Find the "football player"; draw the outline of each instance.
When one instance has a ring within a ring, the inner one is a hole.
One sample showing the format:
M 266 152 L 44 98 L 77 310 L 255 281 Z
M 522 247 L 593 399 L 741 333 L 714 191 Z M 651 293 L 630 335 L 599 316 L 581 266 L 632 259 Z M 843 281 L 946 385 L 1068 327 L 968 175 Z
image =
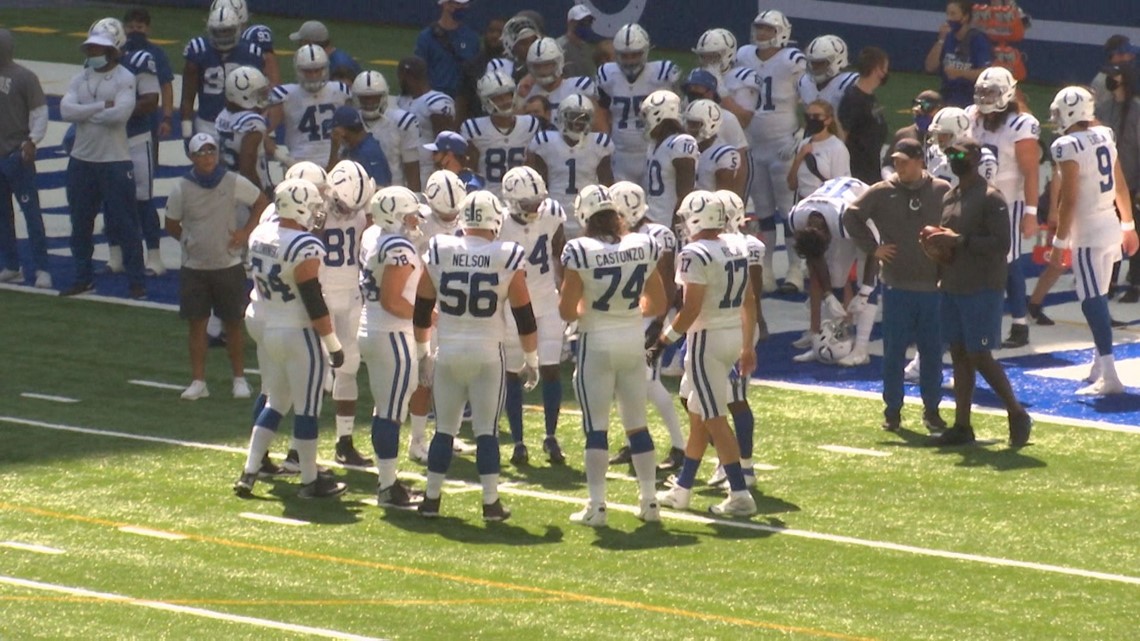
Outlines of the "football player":
M 562 268 L 558 260 L 566 241 L 563 225 L 566 215 L 558 201 L 547 197 L 547 188 L 542 178 L 533 168 L 523 166 L 509 170 L 503 180 L 503 200 L 509 214 L 504 219 L 499 234 L 499 240 L 514 242 L 522 246 L 526 254 L 525 267 L 527 286 L 536 315 L 538 337 L 539 363 L 546 433 L 542 448 L 552 464 L 561 465 L 566 462 L 556 434 L 563 393 L 560 372 L 561 354 L 565 325 L 557 314 L 558 285 L 562 280 Z M 507 324 L 506 345 L 506 385 L 505 408 L 514 445 L 511 463 L 517 466 L 528 463 L 528 451 L 523 440 L 523 390 L 519 372 L 523 365 L 523 355 L 515 346 L 518 331 L 512 317 L 506 317 Z
M 369 208 L 373 223 L 364 233 L 361 242 L 360 265 L 360 287 L 365 299 L 359 330 L 360 351 L 368 370 L 370 387 L 374 401 L 371 436 L 376 455 L 378 475 L 377 506 L 407 507 L 417 503 L 422 496 L 398 481 L 396 477 L 400 427 L 407 415 L 411 393 L 418 382 L 418 361 L 414 356 L 413 316 L 416 289 L 423 271 L 423 263 L 409 235 L 415 236 L 420 218 L 420 206 L 415 194 L 405 187 L 393 186 L 378 190 L 370 201 Z
M 564 321 L 577 322 L 579 331 L 574 382 L 581 407 L 586 441 L 584 457 L 589 500 L 584 509 L 570 516 L 572 522 L 600 528 L 606 525 L 606 485 L 609 415 L 615 396 L 630 448 L 632 462 L 639 487 L 638 518 L 648 522 L 661 520 L 655 493 L 656 482 L 653 440 L 647 426 L 647 381 L 644 375 L 643 316 L 657 317 L 665 312 L 666 300 L 657 266 L 660 250 L 654 239 L 643 233 L 627 233 L 622 219 L 607 188 L 595 185 L 587 187 L 579 194 L 574 211 L 581 217 L 586 236 L 568 243 L 562 255 L 565 277 L 558 309 Z
M 1095 354 L 1087 385 L 1076 392 L 1081 395 L 1123 394 L 1124 387 L 1116 371 L 1113 353 L 1112 328 L 1107 299 L 1114 263 L 1122 259 L 1122 246 L 1126 255 L 1135 254 L 1139 247 L 1129 189 L 1120 163 L 1113 132 L 1109 127 L 1095 124 L 1093 96 L 1084 87 L 1066 87 L 1057 94 L 1051 105 L 1052 120 L 1062 134 L 1050 147 L 1052 157 L 1060 165 L 1061 183 L 1058 226 L 1050 258 L 1053 266 L 1060 266 L 1063 250 L 1071 248 L 1074 257 L 1073 266 L 1081 308 L 1094 338 Z
M 240 67 L 230 72 L 226 80 L 226 107 L 219 115 L 215 123 L 222 149 L 222 159 L 230 170 L 238 172 L 267 193 L 271 193 L 272 187 L 264 145 L 269 125 L 261 113 L 268 103 L 269 82 L 263 73 L 252 67 Z
M 305 180 L 285 180 L 275 190 L 275 209 L 278 220 L 260 223 L 249 237 L 250 268 L 264 314 L 258 317 L 265 324 L 261 330 L 266 360 L 260 363 L 267 403 L 253 426 L 246 464 L 233 489 L 241 497 L 250 497 L 263 460 L 284 414 L 293 408 L 295 442 L 299 455 L 301 486 L 297 496 L 304 499 L 335 497 L 345 492 L 345 484 L 317 472 L 317 438 L 321 399 L 321 385 L 327 365 L 337 368 L 344 362 L 344 352 L 336 335 L 318 277 L 325 250 L 320 240 L 309 232 L 314 215 L 324 202 L 317 188 Z M 330 357 L 326 365 L 322 344 Z
M 336 109 L 350 101 L 350 89 L 342 81 L 329 81 L 329 61 L 324 49 L 317 45 L 304 45 L 297 50 L 294 56 L 294 65 L 298 82 L 275 87 L 271 92 L 268 114 L 269 129 L 273 132 L 282 122 L 285 127 L 285 143 L 289 150 L 290 162 L 309 161 L 323 166 L 327 165 L 330 157 L 333 116 Z
M 280 85 L 280 73 L 274 49 L 272 29 L 263 24 L 249 24 L 250 16 L 245 0 L 214 0 L 211 4 L 211 11 L 221 7 L 229 7 L 237 16 L 240 32 L 240 42 L 246 44 L 253 44 L 259 47 L 263 53 L 264 72 L 271 86 Z
M 741 170 L 741 155 L 734 146 L 723 143 L 718 136 L 723 119 L 721 107 L 711 100 L 699 100 L 689 104 L 685 114 L 686 131 L 697 140 L 700 155 L 697 161 L 695 188 L 710 191 L 722 189 L 733 191 L 741 196 L 744 191 L 743 180 L 747 173 Z
M 207 32 L 205 37 L 199 36 L 189 41 L 183 51 L 185 61 L 182 73 L 183 80 L 180 109 L 181 135 L 186 140 L 198 131 L 216 136 L 214 124 L 218 115 L 224 107 L 225 80 L 229 72 L 241 66 L 251 66 L 260 70 L 264 68 L 264 54 L 258 45 L 240 41 L 239 34 L 240 22 L 238 14 L 231 7 L 219 6 L 210 12 L 207 22 Z M 195 99 L 199 107 L 195 114 Z
M 944 150 L 972 135 L 972 122 L 964 110 L 957 107 L 945 107 L 934 114 L 930 125 L 927 130 L 933 144 L 926 144 L 926 165 L 928 173 L 937 178 L 947 181 L 953 186 L 957 184 L 957 177 L 951 170 Z M 997 160 L 992 150 L 988 147 L 983 147 L 979 173 L 992 184 L 997 174 Z
M 610 185 L 613 181 L 612 158 L 615 147 L 609 135 L 589 131 L 595 108 L 589 97 L 578 94 L 571 94 L 558 105 L 557 130 L 538 132 L 529 144 L 526 164 L 538 172 L 550 189 L 550 197 L 556 200 L 564 209 L 572 209 L 573 202 L 580 189 L 591 184 Z M 575 216 L 565 222 L 565 229 L 568 239 L 581 235 L 581 228 Z
M 989 148 L 997 158 L 997 173 L 992 183 L 1005 197 L 1009 208 L 1011 241 L 1007 260 L 1009 265 L 1006 294 L 1012 320 L 1010 334 L 1002 344 L 1003 348 L 1023 347 L 1029 343 L 1028 313 L 1025 276 L 1020 259 L 1022 253 L 1022 238 L 1032 238 L 1038 230 L 1037 207 L 1039 196 L 1039 121 L 1022 107 L 1016 96 L 1016 81 L 1008 70 L 1001 67 L 991 67 L 981 72 L 975 83 L 975 104 L 966 108 L 966 114 L 971 119 L 973 138 L 984 148 Z
M 479 174 L 480 168 L 487 181 L 486 188 L 497 196 L 501 195 L 502 183 L 506 172 L 525 163 L 527 146 L 541 128 L 535 116 L 513 114 L 513 103 L 516 86 L 513 80 L 502 72 L 493 71 L 484 75 L 478 82 L 477 91 L 487 116 L 469 119 L 463 123 L 460 129 L 468 143 L 466 166 Z
M 454 100 L 446 94 L 432 89 L 428 80 L 426 64 L 422 59 L 412 56 L 401 59 L 396 71 L 400 89 L 398 107 L 412 113 L 417 118 L 420 125 L 420 185 L 426 185 L 428 178 L 435 169 L 431 153 L 422 146 L 432 144 L 442 132 L 456 129 L 455 119 L 456 109 Z
M 658 90 L 649 95 L 640 106 L 640 115 L 648 133 L 651 146 L 647 158 L 644 184 L 649 206 L 649 216 L 652 221 L 673 228 L 675 215 L 681 201 L 693 188 L 696 176 L 696 165 L 699 154 L 696 140 L 686 132 L 682 120 L 680 98 L 670 90 Z
M 651 45 L 648 33 L 639 24 L 628 24 L 619 29 L 612 40 L 618 61 L 606 63 L 599 68 L 597 82 L 600 105 L 609 111 L 610 131 L 615 147 L 613 169 L 616 179 L 644 184 L 645 160 L 648 145 L 644 136 L 646 125 L 640 111 L 644 99 L 658 89 L 675 89 L 681 70 L 672 62 L 665 60 L 649 62 L 648 56 Z
M 527 58 L 531 45 L 542 37 L 541 31 L 531 18 L 521 15 L 515 15 L 504 24 L 501 36 L 502 46 L 505 56 L 501 58 L 494 58 L 489 61 L 483 73 L 498 71 L 510 77 L 517 82 L 522 80 L 527 72 Z
M 831 104 L 834 110 L 838 111 L 839 103 L 847 89 L 858 80 L 858 73 L 841 71 L 849 65 L 847 45 L 842 38 L 832 35 L 825 35 L 815 38 L 804 52 L 809 72 L 801 77 L 798 87 L 801 102 L 806 105 L 818 99 L 825 100 Z
M 498 496 L 500 457 L 496 428 L 505 390 L 503 306 L 509 305 L 516 318 L 525 364 L 521 373 L 526 388 L 533 389 L 538 380 L 537 326 L 525 279 L 525 250 L 517 244 L 496 239 L 506 210 L 492 192 L 478 191 L 468 195 L 461 205 L 462 237 L 436 235 L 429 241 L 424 273 L 419 282 L 413 317 L 421 383 L 430 381 L 435 392 L 437 428 L 428 453 L 428 468 L 425 496 L 418 509 L 422 517 L 439 517 L 442 485 L 452 458 L 452 440 L 458 431 L 465 403 L 471 405 L 473 430 L 476 436 L 476 465 L 482 486 L 482 508 L 484 521 L 503 521 L 511 515 Z M 438 350 L 431 354 L 429 340 L 438 296 Z
M 692 52 L 698 55 L 699 67 L 713 74 L 717 81 L 721 107 L 734 113 L 743 127 L 748 127 L 753 116 L 763 86 L 761 79 L 752 68 L 742 65 L 737 67 L 737 41 L 732 32 L 721 28 L 704 31 Z
M 389 103 L 389 86 L 383 75 L 375 71 L 364 71 L 355 78 L 351 88 L 355 103 L 363 118 L 366 128 L 380 144 L 389 165 L 394 185 L 407 187 L 414 192 L 421 191 L 420 160 L 420 148 L 422 136 L 418 118 L 413 114 Z
M 551 105 L 551 110 L 556 110 L 563 100 L 574 94 L 584 96 L 592 103 L 597 103 L 597 89 L 593 79 L 587 76 L 563 77 L 564 55 L 556 40 L 552 38 L 543 38 L 536 41 L 530 46 L 527 56 L 527 67 L 533 83 L 524 79 L 518 90 L 519 98 L 522 103 L 536 96 L 545 96 Z M 593 131 L 609 131 L 608 111 L 595 109 L 592 116 L 598 120 L 593 123 Z
M 684 304 L 676 318 L 664 328 L 650 352 L 650 359 L 658 358 L 665 347 L 685 335 L 688 348 L 685 359 L 686 406 L 690 419 L 690 432 L 683 465 L 672 488 L 657 495 L 660 505 L 677 509 L 688 508 L 693 482 L 702 457 L 711 439 L 729 482 L 729 496 L 709 509 L 715 515 L 746 516 L 756 513 L 756 503 L 747 488 L 740 461 L 740 448 L 727 421 L 729 380 L 735 365 L 741 376 L 750 376 L 755 366 L 754 338 L 756 325 L 753 291 L 748 285 L 748 247 L 740 237 L 723 235 L 727 221 L 723 202 L 709 191 L 695 191 L 684 198 L 679 211 L 691 239 L 678 256 L 677 280 L 684 288 Z

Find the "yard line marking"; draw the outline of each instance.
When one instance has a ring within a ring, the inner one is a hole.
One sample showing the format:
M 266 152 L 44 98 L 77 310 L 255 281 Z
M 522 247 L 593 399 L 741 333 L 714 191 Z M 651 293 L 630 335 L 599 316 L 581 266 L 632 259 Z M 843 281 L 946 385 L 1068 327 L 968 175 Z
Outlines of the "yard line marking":
M 26 543 L 15 541 L 5 541 L 0 543 L 0 547 L 2 547 L 29 552 L 44 554 L 55 555 L 65 554 L 65 550 L 42 545 Z
M 333 639 L 349 639 L 355 641 L 382 641 L 375 638 L 356 635 L 334 630 L 287 623 L 252 617 L 235 615 L 161 601 L 139 599 L 121 595 L 0 575 L 0 583 L 30 589 L 60 593 L 103 601 L 112 602 L 230 622 L 246 624 L 261 627 Z
M 118 528 L 121 532 L 167 540 L 185 540 L 187 537 L 181 534 L 152 529 L 143 527 L 131 526 L 123 526 Z
M 877 457 L 888 457 L 892 453 L 875 450 L 830 444 L 818 445 L 818 449 L 837 453 L 872 456 Z
M 80 401 L 78 399 L 68 397 L 28 392 L 21 393 L 21 397 L 39 400 L 42 400 L 61 403 L 76 403 Z
M 968 561 L 988 565 L 1011 567 L 1134 585 L 1140 585 L 1140 577 L 1087 570 L 1056 565 L 1023 561 L 900 544 L 761 524 L 746 521 L 712 518 L 691 513 L 663 510 L 661 518 L 740 528 L 870 548 L 888 550 L 918 555 Z M 49 423 L 0 415 L 0 423 L 5 422 L 94 435 L 149 441 L 194 448 L 215 450 L 245 454 L 245 449 L 93 429 Z M 588 499 L 524 489 L 514 486 L 500 487 L 501 493 L 579 505 L 584 505 Z M 51 516 L 60 516 L 60 513 L 0 503 L 0 508 L 12 509 Z M 619 511 L 636 512 L 637 506 L 607 503 L 607 508 Z M 62 517 L 108 524 L 112 522 L 67 515 Z M 402 472 L 398 475 L 405 478 L 423 479 L 423 475 Z M 198 540 L 207 540 L 203 537 L 187 535 Z M 114 523 L 115 528 L 123 524 Z
M 515 591 L 552 597 L 566 601 L 588 603 L 670 615 L 692 619 L 809 635 L 846 641 L 873 641 L 872 639 L 810 628 L 780 624 L 675 608 L 619 599 L 512 583 L 407 566 L 402 566 L 355 558 L 333 556 L 325 554 L 194 534 L 186 534 L 188 539 L 222 546 L 271 554 L 400 573 L 413 576 L 428 577 L 467 585 Z M 0 509 L 9 509 L 45 517 L 115 527 L 119 527 L 125 524 L 99 518 L 15 505 L 0 502 Z
M 184 386 L 173 384 L 137 379 L 130 379 L 127 383 L 135 385 L 160 389 L 173 390 L 183 390 Z
M 536 597 L 519 597 L 513 598 L 428 599 L 283 599 L 277 600 L 237 599 L 170 599 L 164 602 L 177 605 L 213 605 L 263 607 L 292 606 L 389 606 L 396 607 L 421 605 L 430 606 L 471 605 L 496 605 L 526 603 L 565 603 L 567 599 Z M 100 598 L 74 596 L 0 595 L 0 602 L 33 602 L 86 603 L 101 602 Z
M 104 303 L 111 303 L 120 305 L 166 311 L 179 311 L 178 305 L 141 300 L 124 299 L 112 296 L 107 296 L 91 293 L 87 293 L 68 299 L 76 301 L 92 301 Z M 55 297 L 59 297 L 59 291 L 55 289 L 41 289 L 22 284 L 4 283 L 0 285 L 0 290 L 8 290 L 22 293 L 43 295 Z
M 310 522 L 302 520 L 263 514 L 248 512 L 243 512 L 238 514 L 239 517 L 251 520 L 260 521 L 282 525 L 297 526 L 303 526 L 310 525 Z
M 261 373 L 260 369 L 254 368 L 245 368 L 244 373 L 248 375 L 250 374 L 259 376 L 262 374 Z

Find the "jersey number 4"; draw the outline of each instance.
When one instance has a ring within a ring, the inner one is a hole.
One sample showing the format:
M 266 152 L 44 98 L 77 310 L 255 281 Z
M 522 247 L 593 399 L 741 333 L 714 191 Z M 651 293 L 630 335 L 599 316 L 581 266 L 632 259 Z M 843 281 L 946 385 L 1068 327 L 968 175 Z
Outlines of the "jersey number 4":
M 441 275 L 439 287 L 440 301 L 440 311 L 452 316 L 460 316 L 467 314 L 476 318 L 488 318 L 494 315 L 498 308 L 498 297 L 494 289 L 499 283 L 499 273 L 446 272 Z
M 603 312 L 610 311 L 610 302 L 618 290 L 622 277 L 622 268 L 618 266 L 594 268 L 593 277 L 600 281 L 605 279 L 609 280 L 606 290 L 592 304 L 593 309 Z M 647 269 L 647 265 L 643 264 L 637 266 L 621 288 L 621 298 L 628 303 L 626 309 L 631 310 L 637 307 L 645 284 Z
M 258 257 L 252 257 L 250 261 L 256 286 L 259 294 L 265 300 L 273 300 L 275 291 L 279 294 L 282 301 L 288 302 L 296 297 L 289 285 L 280 278 L 281 268 L 280 264 L 273 264 L 267 274 L 262 259 Z

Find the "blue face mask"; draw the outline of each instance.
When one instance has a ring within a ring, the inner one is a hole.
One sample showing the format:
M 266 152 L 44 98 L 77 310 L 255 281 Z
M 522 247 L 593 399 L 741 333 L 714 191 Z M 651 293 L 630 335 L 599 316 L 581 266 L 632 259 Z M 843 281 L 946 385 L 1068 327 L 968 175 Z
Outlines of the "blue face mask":
M 133 32 L 126 35 L 127 42 L 130 48 L 136 49 L 145 47 L 148 43 L 147 34 L 140 32 Z
M 575 34 L 579 39 L 592 44 L 599 42 L 603 39 L 601 35 L 597 34 L 592 28 L 592 24 L 581 24 L 581 23 L 575 26 Z
M 453 18 L 457 21 L 463 21 L 467 15 L 469 10 L 465 8 L 460 9 L 456 9 L 452 14 Z
M 85 67 L 93 69 L 100 69 L 108 64 L 107 56 L 103 55 L 104 56 L 94 56 L 86 58 Z
M 920 131 L 924 132 L 928 131 L 933 119 L 933 115 L 929 114 L 917 114 L 914 118 L 915 124 Z
M 952 33 L 955 34 L 961 29 L 964 23 L 963 21 L 948 21 Z

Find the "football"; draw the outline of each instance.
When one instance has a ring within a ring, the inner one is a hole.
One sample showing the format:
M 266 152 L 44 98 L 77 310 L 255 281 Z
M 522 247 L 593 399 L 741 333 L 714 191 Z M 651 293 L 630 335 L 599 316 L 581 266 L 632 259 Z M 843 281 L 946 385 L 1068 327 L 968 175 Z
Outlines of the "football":
M 945 265 L 949 264 L 953 261 L 955 252 L 953 246 L 948 247 L 937 242 L 935 238 L 945 235 L 947 230 L 937 226 L 928 225 L 922 228 L 920 232 L 920 243 L 924 253 L 932 260 L 939 264 Z

